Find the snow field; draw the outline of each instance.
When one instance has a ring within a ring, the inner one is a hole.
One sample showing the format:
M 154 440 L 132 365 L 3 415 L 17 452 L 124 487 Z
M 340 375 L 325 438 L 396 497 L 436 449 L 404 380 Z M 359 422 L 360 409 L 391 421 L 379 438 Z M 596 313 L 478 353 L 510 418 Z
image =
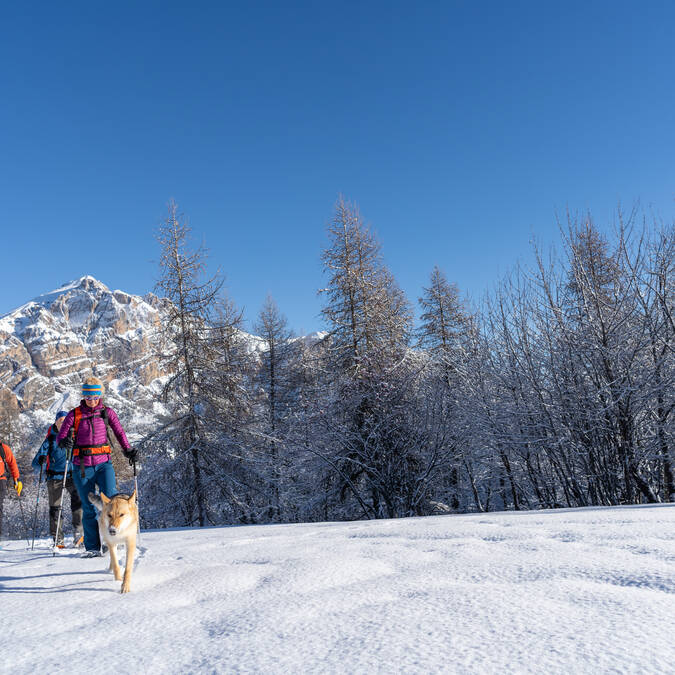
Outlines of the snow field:
M 401 520 L 153 531 L 143 533 L 130 594 L 123 596 L 107 568 L 107 559 L 80 560 L 75 552 L 53 558 L 48 550 L 27 551 L 25 542 L 4 542 L 0 555 L 0 585 L 5 643 L 12 646 L 12 662 L 3 659 L 0 672 L 16 674 L 37 672 L 174 673 L 673 673 L 675 658 L 675 507 L 666 505 L 432 517 Z

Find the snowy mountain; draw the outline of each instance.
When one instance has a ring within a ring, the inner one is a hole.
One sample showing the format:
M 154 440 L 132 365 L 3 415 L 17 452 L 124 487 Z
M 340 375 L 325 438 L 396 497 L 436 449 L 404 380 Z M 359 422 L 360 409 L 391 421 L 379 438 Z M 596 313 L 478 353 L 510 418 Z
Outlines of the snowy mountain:
M 160 326 L 169 301 L 149 293 L 143 296 L 132 295 L 120 290 L 112 290 L 92 276 L 85 276 L 35 298 L 0 318 L 0 403 L 4 411 L 16 410 L 28 437 L 21 440 L 29 447 L 40 438 L 58 410 L 72 408 L 80 402 L 80 385 L 87 376 L 94 375 L 102 379 L 106 386 L 106 400 L 119 414 L 131 437 L 142 435 L 165 411 L 155 398 L 168 372 L 163 372 L 157 354 Z M 244 347 L 251 356 L 259 355 L 265 348 L 264 340 L 256 336 L 240 332 Z M 311 343 L 321 339 L 325 334 L 318 333 L 299 338 Z
M 394 520 L 143 531 L 130 594 L 122 596 L 103 558 L 83 560 L 71 549 L 53 559 L 48 540 L 38 540 L 32 552 L 25 541 L 1 542 L 0 559 L 4 652 L 0 672 L 15 675 L 50 673 L 333 673 L 673 673 L 675 658 L 673 631 L 675 580 L 675 505 L 663 505 L 458 515 Z
M 36 426 L 44 434 L 44 425 L 50 422 L 58 409 L 74 407 L 80 400 L 80 385 L 84 378 L 93 374 L 106 383 L 106 399 L 125 417 L 138 410 L 140 419 L 161 411 L 155 408 L 154 394 L 166 373 L 162 372 L 156 357 L 158 330 L 166 302 L 149 293 L 142 297 L 111 289 L 91 276 L 86 276 L 38 297 L 0 318 L 0 386 L 3 390 L 3 405 L 18 410 L 26 427 Z

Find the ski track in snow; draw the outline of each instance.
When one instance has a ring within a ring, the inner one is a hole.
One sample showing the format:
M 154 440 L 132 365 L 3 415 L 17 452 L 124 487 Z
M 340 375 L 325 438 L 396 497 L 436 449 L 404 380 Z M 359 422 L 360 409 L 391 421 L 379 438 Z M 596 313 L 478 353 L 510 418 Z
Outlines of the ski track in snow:
M 190 673 L 675 673 L 675 505 L 456 515 L 383 521 L 149 531 L 142 533 L 130 595 L 119 595 L 120 584 L 106 570 L 109 558 L 82 560 L 75 551 L 53 557 L 45 539 L 31 552 L 23 541 L 3 542 L 0 552 L 0 584 L 4 653 L 0 663 L 1 673 Z

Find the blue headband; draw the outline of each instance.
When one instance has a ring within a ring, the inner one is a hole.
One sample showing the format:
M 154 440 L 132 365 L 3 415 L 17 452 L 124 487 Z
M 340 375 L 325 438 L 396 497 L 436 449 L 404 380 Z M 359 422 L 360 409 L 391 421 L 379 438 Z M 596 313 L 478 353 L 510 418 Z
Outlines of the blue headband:
M 86 397 L 87 396 L 102 396 L 102 389 L 101 385 L 95 384 L 82 384 L 82 395 Z

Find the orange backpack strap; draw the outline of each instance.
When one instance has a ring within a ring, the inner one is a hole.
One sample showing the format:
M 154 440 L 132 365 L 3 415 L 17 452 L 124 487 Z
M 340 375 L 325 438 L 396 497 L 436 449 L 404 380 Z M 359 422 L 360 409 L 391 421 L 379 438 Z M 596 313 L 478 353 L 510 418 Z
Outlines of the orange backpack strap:
M 76 442 L 76 440 L 78 431 L 82 416 L 82 412 L 79 406 L 74 409 L 74 419 L 73 423 L 74 433 L 74 438 Z
M 74 409 L 74 421 L 73 419 L 74 439 L 77 443 L 77 435 L 79 427 L 82 417 L 82 411 L 79 406 Z M 104 405 L 102 409 L 98 415 L 104 420 L 106 427 L 106 433 L 108 430 L 108 425 L 107 410 Z

